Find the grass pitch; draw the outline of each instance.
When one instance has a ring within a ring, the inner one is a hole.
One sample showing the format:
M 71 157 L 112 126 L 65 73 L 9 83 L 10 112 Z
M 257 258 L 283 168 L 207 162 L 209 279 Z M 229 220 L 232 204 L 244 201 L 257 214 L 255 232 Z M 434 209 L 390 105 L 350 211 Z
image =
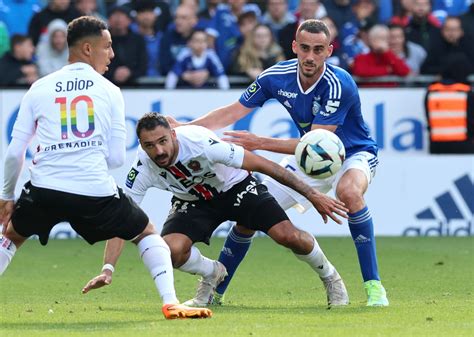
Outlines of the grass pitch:
M 83 295 L 79 292 L 83 285 L 100 271 L 103 243 L 90 247 L 81 240 L 51 241 L 45 249 L 36 241 L 29 241 L 19 251 L 10 267 L 0 279 L 0 336 L 272 336 L 474 336 L 474 238 L 379 238 L 377 242 L 381 273 L 390 301 L 390 308 L 367 308 L 355 251 L 350 238 L 321 238 L 319 242 L 344 279 L 351 298 L 349 307 L 327 310 L 324 288 L 309 267 L 295 258 L 291 252 L 264 238 L 256 238 L 247 257 L 238 271 L 226 295 L 226 306 L 213 308 L 214 318 L 206 320 L 184 320 L 166 321 L 161 314 L 161 303 L 151 280 L 134 247 L 129 243 L 120 260 L 111 286 Z M 175 271 L 175 282 L 179 298 L 184 301 L 194 295 L 197 277 Z M 224 240 L 214 238 L 211 247 L 199 246 L 203 254 L 216 258 Z

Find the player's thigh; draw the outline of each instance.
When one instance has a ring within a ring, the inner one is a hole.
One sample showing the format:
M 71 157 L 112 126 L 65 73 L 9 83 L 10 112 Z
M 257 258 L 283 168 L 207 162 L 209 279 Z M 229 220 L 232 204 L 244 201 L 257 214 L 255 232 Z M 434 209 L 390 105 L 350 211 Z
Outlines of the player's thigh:
M 292 207 L 295 207 L 298 211 L 302 213 L 312 207 L 312 204 L 302 195 L 290 188 L 278 182 L 270 177 L 265 177 L 263 182 L 267 187 L 270 194 L 272 194 L 283 209 L 287 210 Z M 279 164 L 286 169 L 298 176 L 298 178 L 310 186 L 316 189 L 322 193 L 326 193 L 331 189 L 333 177 L 319 180 L 310 177 L 303 173 L 298 167 L 294 156 L 286 156 Z
M 337 194 L 339 197 L 343 193 L 347 192 L 351 193 L 364 194 L 368 186 L 374 178 L 376 172 L 376 168 L 378 164 L 378 157 L 368 152 L 359 152 L 346 159 L 340 171 L 336 175 L 333 184 Z
M 61 221 L 60 209 L 57 208 L 54 202 L 54 196 L 47 190 L 35 187 L 28 181 L 24 186 L 19 199 L 17 200 L 11 221 L 13 230 L 22 237 L 27 238 L 33 235 L 38 235 L 42 245 L 46 245 L 48 241 L 50 231 L 55 225 Z
M 286 213 L 277 202 L 273 196 L 269 193 L 266 186 L 258 183 L 254 177 L 250 176 L 243 181 L 233 186 L 230 190 L 226 192 L 225 204 L 222 208 L 228 210 L 229 220 L 236 221 L 239 225 L 252 230 L 258 230 L 266 232 L 273 226 L 278 223 L 288 220 Z
M 173 198 L 170 213 L 163 226 L 161 234 L 164 237 L 174 233 L 178 233 L 186 235 L 193 243 L 198 242 L 202 242 L 209 244 L 210 238 L 215 229 L 223 222 L 228 219 L 222 218 L 221 213 L 218 206 L 214 208 L 211 202 L 201 201 L 186 201 L 175 198 Z
M 64 207 L 68 210 L 67 219 L 76 232 L 82 236 L 87 242 L 91 244 L 117 237 L 127 240 L 133 240 L 143 233 L 145 229 L 149 228 L 149 218 L 141 208 L 128 196 L 118 187 L 116 195 L 105 197 L 93 197 L 79 196 L 72 194 L 65 195 Z

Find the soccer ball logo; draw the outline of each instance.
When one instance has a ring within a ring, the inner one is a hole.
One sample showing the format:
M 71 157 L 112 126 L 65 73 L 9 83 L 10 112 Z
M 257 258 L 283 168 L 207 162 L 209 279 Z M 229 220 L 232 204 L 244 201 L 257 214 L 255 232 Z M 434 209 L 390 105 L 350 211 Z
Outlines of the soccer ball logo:
M 338 172 L 342 165 L 345 159 L 345 149 L 343 144 L 337 135 L 332 132 L 322 129 L 317 129 L 307 133 L 301 138 L 299 143 L 296 148 L 295 155 L 297 164 L 302 171 L 309 176 L 318 179 L 328 178 Z

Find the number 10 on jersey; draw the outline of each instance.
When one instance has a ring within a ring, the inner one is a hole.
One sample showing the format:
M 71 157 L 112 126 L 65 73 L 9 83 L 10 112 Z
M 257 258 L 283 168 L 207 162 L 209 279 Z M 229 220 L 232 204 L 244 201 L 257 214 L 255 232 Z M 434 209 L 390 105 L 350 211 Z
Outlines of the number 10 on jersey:
M 93 102 L 90 97 L 85 95 L 75 97 L 70 104 L 70 123 L 72 132 L 76 137 L 81 138 L 86 138 L 90 136 L 94 131 L 94 113 Z M 67 97 L 58 97 L 55 99 L 55 103 L 60 105 L 61 134 L 61 139 L 65 140 L 69 138 L 68 133 L 68 124 L 67 101 Z M 87 105 L 87 116 L 88 126 L 87 130 L 83 131 L 79 131 L 77 124 L 77 105 L 82 102 Z

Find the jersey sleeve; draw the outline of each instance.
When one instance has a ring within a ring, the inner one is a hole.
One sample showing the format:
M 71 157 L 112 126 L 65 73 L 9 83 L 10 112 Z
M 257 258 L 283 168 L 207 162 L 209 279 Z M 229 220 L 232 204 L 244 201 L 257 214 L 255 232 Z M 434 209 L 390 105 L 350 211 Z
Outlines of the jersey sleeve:
M 214 138 L 210 138 L 208 143 L 204 149 L 204 153 L 208 160 L 213 163 L 219 163 L 228 166 L 236 168 L 241 168 L 243 163 L 244 155 L 244 148 L 240 146 L 230 143 L 224 142 L 220 140 Z
M 354 104 L 357 104 L 359 97 L 356 87 L 353 91 L 353 89 L 345 88 L 343 87 L 340 96 L 334 89 L 334 92 L 330 92 L 320 101 L 317 113 L 314 109 L 316 108 L 313 104 L 313 110 L 314 116 L 312 124 L 331 125 L 342 125 L 348 113 Z
M 36 125 L 36 121 L 33 110 L 32 105 L 30 91 L 25 94 L 22 100 L 15 124 L 14 125 L 12 133 L 12 138 L 16 138 L 25 141 L 29 142 L 35 133 Z
M 243 105 L 248 108 L 260 107 L 268 100 L 272 97 L 270 84 L 268 80 L 269 76 L 262 78 L 257 78 L 245 91 L 240 97 L 239 102 Z
M 124 189 L 125 193 L 131 197 L 133 201 L 140 205 L 147 191 L 152 185 L 151 181 L 147 176 L 145 167 L 141 163 L 138 155 L 135 161 L 128 173 L 125 182 Z
M 124 100 L 121 92 L 119 88 L 116 86 L 112 92 L 111 99 L 112 99 L 111 104 L 112 109 L 111 124 L 111 137 L 119 138 L 124 140 L 126 139 L 125 116 L 125 111 Z

